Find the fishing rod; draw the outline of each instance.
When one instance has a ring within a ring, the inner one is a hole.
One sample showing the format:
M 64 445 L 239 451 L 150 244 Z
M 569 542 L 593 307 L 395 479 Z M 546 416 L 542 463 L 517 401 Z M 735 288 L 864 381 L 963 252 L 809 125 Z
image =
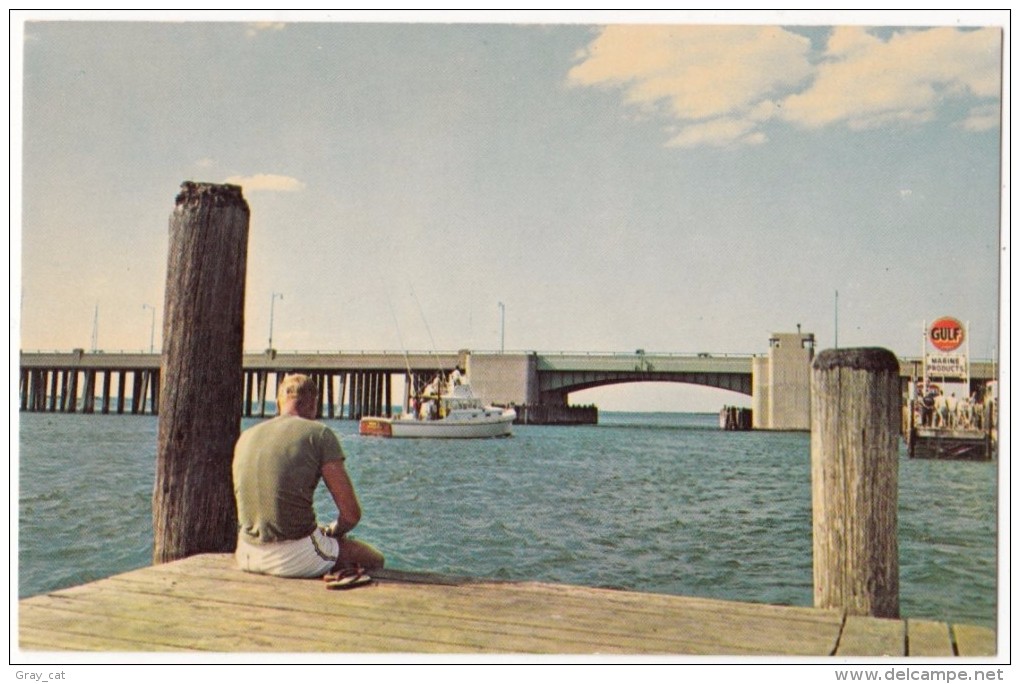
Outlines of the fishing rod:
M 442 394 L 442 385 L 445 381 L 445 371 L 439 363 L 439 358 L 434 339 L 432 335 L 431 329 L 426 318 L 422 307 L 416 295 L 413 286 L 411 288 L 411 295 L 415 302 L 429 336 L 432 347 L 431 351 L 437 366 L 438 373 L 437 394 Z
M 397 335 L 399 344 L 401 348 L 405 363 L 406 375 L 407 379 L 406 383 L 405 392 L 406 397 L 404 401 L 405 409 L 409 404 L 409 400 L 413 390 L 415 395 L 417 394 L 416 388 L 413 387 L 414 383 L 414 377 L 411 369 L 408 352 L 406 346 L 403 342 L 401 331 L 389 293 L 386 290 L 386 298 Z

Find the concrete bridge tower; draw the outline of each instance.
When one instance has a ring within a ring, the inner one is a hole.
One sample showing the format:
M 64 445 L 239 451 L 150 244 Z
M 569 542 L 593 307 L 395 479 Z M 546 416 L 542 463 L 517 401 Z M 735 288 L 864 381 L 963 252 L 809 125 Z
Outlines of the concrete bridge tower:
M 753 427 L 757 429 L 788 430 L 810 430 L 810 383 L 815 341 L 813 333 L 802 333 L 798 329 L 798 333 L 774 333 L 769 340 L 769 352 L 767 357 L 756 357 L 752 363 L 752 395 Z

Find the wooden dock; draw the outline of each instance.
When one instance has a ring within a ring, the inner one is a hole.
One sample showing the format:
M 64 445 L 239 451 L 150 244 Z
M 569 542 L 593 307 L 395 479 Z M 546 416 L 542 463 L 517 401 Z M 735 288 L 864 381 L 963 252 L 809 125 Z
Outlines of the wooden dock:
M 755 604 L 533 582 L 484 581 L 388 570 L 374 573 L 374 583 L 346 591 L 328 591 L 321 580 L 290 580 L 239 572 L 229 554 L 208 554 L 129 572 L 80 586 L 19 600 L 19 645 L 24 652 L 104 651 L 115 652 L 299 653 L 312 652 L 353 653 L 763 656 L 852 656 L 989 657 L 996 655 L 995 631 L 983 627 L 907 619 L 894 620 L 848 616 L 841 611 Z

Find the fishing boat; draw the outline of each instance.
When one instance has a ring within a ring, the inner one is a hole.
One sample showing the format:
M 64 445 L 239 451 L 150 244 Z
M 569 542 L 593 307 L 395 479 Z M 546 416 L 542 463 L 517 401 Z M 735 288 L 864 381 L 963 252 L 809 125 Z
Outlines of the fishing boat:
M 971 381 L 969 356 L 964 346 L 968 338 L 966 327 L 955 318 L 941 317 L 926 327 L 922 361 L 923 375 L 911 382 L 906 403 L 904 434 L 910 458 L 991 461 L 997 452 L 997 419 L 998 385 L 994 380 L 975 387 Z
M 366 416 L 361 418 L 359 425 L 360 435 L 399 438 L 445 438 L 449 439 L 502 437 L 511 436 L 513 423 L 517 413 L 511 408 L 486 405 L 472 393 L 470 385 L 456 375 L 445 381 L 439 377 L 423 390 L 420 395 L 408 400 L 404 411 L 397 417 Z

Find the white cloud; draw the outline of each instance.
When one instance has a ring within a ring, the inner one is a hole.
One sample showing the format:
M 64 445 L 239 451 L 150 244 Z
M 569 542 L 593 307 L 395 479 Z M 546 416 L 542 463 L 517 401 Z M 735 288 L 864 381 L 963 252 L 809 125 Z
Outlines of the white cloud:
M 852 128 L 868 128 L 893 123 L 923 123 L 935 118 L 939 107 L 948 100 L 966 97 L 986 98 L 998 96 L 1000 42 L 997 28 L 965 31 L 948 28 L 903 31 L 883 41 L 859 27 L 844 27 L 833 30 L 825 56 L 810 87 L 785 99 L 782 108 L 784 118 L 796 124 L 813 127 L 842 123 Z
M 807 57 L 810 44 L 806 38 L 776 27 L 644 26 L 608 26 L 588 48 L 584 60 L 569 72 L 568 79 L 572 84 L 624 88 L 626 102 L 642 107 L 664 107 L 675 117 L 681 119 L 702 119 L 751 109 L 772 93 L 792 87 L 811 73 Z
M 252 192 L 256 191 L 279 192 L 296 192 L 304 189 L 305 184 L 294 178 L 280 175 L 268 174 L 256 174 L 249 176 L 233 176 L 225 179 L 225 183 L 242 186 L 245 191 Z
M 987 105 L 974 108 L 970 111 L 968 117 L 960 124 L 964 129 L 976 132 L 988 131 L 993 129 L 1000 125 L 1000 110 L 998 106 L 994 105 Z
M 720 146 L 742 145 L 751 145 L 762 144 L 767 141 L 767 137 L 760 131 L 753 130 L 756 124 L 752 121 L 747 119 L 716 119 L 708 122 L 685 127 L 666 144 L 672 147 Z
M 936 119 L 946 102 L 970 99 L 976 104 L 968 118 L 958 124 L 966 130 L 986 130 L 997 124 L 997 115 L 977 104 L 1000 95 L 1001 31 L 997 28 L 973 29 L 937 28 L 899 31 L 884 36 L 863 27 L 838 27 L 832 30 L 823 54 L 812 54 L 809 38 L 776 26 L 715 26 L 613 25 L 605 28 L 588 46 L 568 75 L 568 84 L 620 90 L 625 103 L 644 114 L 661 117 L 667 127 L 681 130 L 667 144 L 673 146 L 760 144 L 767 139 L 761 126 L 771 120 L 809 128 L 837 125 L 858 129 L 889 125 L 919 125 Z

